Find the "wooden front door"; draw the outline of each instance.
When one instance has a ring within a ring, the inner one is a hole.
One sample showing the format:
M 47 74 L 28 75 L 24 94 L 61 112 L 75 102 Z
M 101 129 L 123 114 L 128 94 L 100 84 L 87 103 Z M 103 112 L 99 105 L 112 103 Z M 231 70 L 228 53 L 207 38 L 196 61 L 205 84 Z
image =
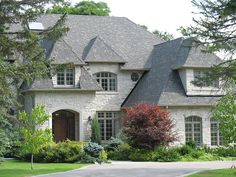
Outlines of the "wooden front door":
M 75 140 L 75 114 L 71 112 L 62 110 L 64 111 L 57 111 L 53 113 L 52 118 L 52 131 L 55 143 L 56 142 L 64 141 L 68 139 L 71 140 Z

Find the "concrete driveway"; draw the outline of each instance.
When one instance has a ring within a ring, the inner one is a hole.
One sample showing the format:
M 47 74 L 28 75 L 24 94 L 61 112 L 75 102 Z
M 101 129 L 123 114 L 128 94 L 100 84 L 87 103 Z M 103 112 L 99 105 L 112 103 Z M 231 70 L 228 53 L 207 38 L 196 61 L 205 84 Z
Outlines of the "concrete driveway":
M 186 176 L 197 172 L 202 170 L 213 169 L 230 168 L 233 162 L 229 161 L 225 161 L 203 162 L 162 162 L 125 162 L 113 161 L 111 164 L 93 165 L 80 169 L 66 172 L 50 174 L 46 175 L 38 175 L 41 177 L 177 177 Z

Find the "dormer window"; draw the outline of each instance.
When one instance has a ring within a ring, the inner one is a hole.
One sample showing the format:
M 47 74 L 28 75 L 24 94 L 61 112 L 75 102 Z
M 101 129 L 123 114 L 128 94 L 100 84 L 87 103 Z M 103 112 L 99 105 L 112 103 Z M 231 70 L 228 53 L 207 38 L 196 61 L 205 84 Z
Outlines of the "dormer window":
M 206 77 L 206 72 L 203 70 L 194 70 L 194 80 L 198 80 L 200 78 Z M 204 83 L 206 82 L 202 83 L 201 87 L 210 87 L 219 88 L 219 79 L 214 80 L 212 83 Z
M 64 68 L 66 69 L 62 69 L 57 72 L 57 85 L 62 86 L 73 86 L 74 84 L 74 69 L 70 68 Z

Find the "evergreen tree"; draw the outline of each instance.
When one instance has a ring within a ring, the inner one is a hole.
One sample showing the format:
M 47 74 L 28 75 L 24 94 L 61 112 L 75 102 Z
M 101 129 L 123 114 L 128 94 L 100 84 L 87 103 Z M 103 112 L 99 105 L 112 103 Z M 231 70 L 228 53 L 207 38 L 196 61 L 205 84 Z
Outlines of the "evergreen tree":
M 219 52 L 224 53 L 227 60 L 218 65 L 212 67 L 211 71 L 207 73 L 207 78 L 202 78 L 203 81 L 208 82 L 212 82 L 220 77 L 224 81 L 229 83 L 233 81 L 235 84 L 236 80 L 236 59 L 235 61 L 236 43 L 236 0 L 192 0 L 193 4 L 198 8 L 199 12 L 197 17 L 192 20 L 196 23 L 186 28 L 181 27 L 180 30 L 184 36 L 190 36 L 196 38 L 195 44 L 202 44 L 206 46 L 206 52 Z
M 0 68 L 0 117 L 2 117 L 0 120 L 0 136 L 9 134 L 4 127 L 2 121 L 7 121 L 10 119 L 15 119 L 14 112 L 11 108 L 20 106 L 17 100 L 20 93 L 18 92 L 19 88 L 23 81 L 30 83 L 35 79 L 48 77 L 50 70 L 50 60 L 45 60 L 45 55 L 40 43 L 42 40 L 49 39 L 55 40 L 62 36 L 67 28 L 63 25 L 65 18 L 64 14 L 61 19 L 56 22 L 56 25 L 47 29 L 40 31 L 33 31 L 27 26 L 46 10 L 43 8 L 50 3 L 55 3 L 61 0 L 0 0 Z
M 101 144 L 101 138 L 100 125 L 98 121 L 98 118 L 96 116 L 92 119 L 91 126 L 91 141 L 96 143 Z

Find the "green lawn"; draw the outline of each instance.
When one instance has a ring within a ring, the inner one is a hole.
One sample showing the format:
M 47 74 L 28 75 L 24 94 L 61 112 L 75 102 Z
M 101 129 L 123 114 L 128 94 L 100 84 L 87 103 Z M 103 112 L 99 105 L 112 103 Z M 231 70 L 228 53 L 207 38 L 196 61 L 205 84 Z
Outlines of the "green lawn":
M 209 170 L 200 172 L 190 176 L 191 177 L 236 177 L 236 169 L 221 169 L 219 170 Z
M 2 162 L 0 165 L 0 177 L 28 177 L 34 175 L 45 174 L 49 173 L 66 171 L 80 168 L 86 165 L 87 164 L 80 164 L 60 163 L 35 163 L 34 166 L 34 170 L 31 170 L 30 167 L 30 163 L 26 162 L 22 162 L 13 160 L 9 160 Z

